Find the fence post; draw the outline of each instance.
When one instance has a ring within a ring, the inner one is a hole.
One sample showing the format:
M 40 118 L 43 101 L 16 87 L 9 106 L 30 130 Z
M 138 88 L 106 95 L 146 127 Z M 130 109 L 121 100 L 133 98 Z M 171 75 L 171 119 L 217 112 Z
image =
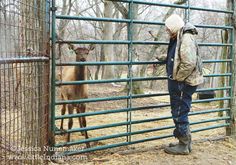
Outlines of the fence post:
M 236 79 L 235 70 L 236 61 L 235 54 L 236 56 L 235 42 L 236 30 L 235 32 L 236 26 L 235 8 L 235 4 L 234 0 L 228 0 L 228 4 L 229 3 L 231 7 L 232 5 L 232 11 L 233 9 L 234 13 L 231 18 L 231 21 L 230 21 L 233 26 L 232 32 L 231 37 L 232 35 L 232 41 L 233 45 L 232 50 L 232 58 L 233 62 L 232 67 L 232 76 L 231 81 L 232 89 L 231 96 L 232 96 L 230 105 L 231 109 L 230 116 L 231 118 L 230 125 L 227 129 L 226 127 L 226 135 L 233 137 L 235 140 L 236 138 L 236 102 L 235 104 L 236 98 L 235 100 L 236 94 L 236 84 L 235 77 Z

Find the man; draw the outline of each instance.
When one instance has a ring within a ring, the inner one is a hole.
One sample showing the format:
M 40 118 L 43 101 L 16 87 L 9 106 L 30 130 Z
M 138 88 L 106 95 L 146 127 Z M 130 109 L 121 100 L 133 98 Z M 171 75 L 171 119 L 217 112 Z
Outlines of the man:
M 198 52 L 198 47 L 194 37 L 197 33 L 196 27 L 189 23 L 188 22 L 185 26 L 183 21 L 179 15 L 173 14 L 165 21 L 166 30 L 169 33 L 170 39 L 167 55 L 167 57 L 159 57 L 158 59 L 165 62 L 166 64 L 168 80 L 168 88 L 170 96 L 171 110 L 172 116 L 175 126 L 174 133 L 173 131 L 175 137 L 178 138 L 179 142 L 177 145 L 170 144 L 169 146 L 165 148 L 165 152 L 171 154 L 178 154 L 185 155 L 191 153 L 191 134 L 189 126 L 188 114 L 191 108 L 192 96 L 196 90 L 198 85 L 203 82 L 202 67 L 201 58 Z

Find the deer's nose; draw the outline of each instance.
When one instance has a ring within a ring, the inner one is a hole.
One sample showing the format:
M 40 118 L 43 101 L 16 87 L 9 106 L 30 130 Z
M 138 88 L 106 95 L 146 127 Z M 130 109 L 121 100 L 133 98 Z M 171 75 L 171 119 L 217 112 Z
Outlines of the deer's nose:
M 81 59 L 79 60 L 83 62 L 87 60 L 85 58 L 81 58 Z

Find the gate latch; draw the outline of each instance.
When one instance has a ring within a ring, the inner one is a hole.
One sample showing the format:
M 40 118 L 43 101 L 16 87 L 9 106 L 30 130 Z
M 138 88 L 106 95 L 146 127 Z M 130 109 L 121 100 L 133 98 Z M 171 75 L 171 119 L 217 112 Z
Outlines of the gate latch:
M 56 11 L 57 9 L 57 7 L 53 6 L 55 7 L 50 7 L 51 12 L 52 11 Z

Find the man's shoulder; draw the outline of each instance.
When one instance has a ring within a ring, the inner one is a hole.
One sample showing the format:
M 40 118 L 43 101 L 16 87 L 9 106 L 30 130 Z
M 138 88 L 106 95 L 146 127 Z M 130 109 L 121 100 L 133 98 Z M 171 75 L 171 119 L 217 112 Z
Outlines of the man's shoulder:
M 182 40 L 191 41 L 195 41 L 195 35 L 194 35 L 190 33 L 184 33 L 182 37 Z
M 182 36 L 181 47 L 188 47 L 195 48 L 196 41 L 195 36 L 190 33 L 186 33 Z

